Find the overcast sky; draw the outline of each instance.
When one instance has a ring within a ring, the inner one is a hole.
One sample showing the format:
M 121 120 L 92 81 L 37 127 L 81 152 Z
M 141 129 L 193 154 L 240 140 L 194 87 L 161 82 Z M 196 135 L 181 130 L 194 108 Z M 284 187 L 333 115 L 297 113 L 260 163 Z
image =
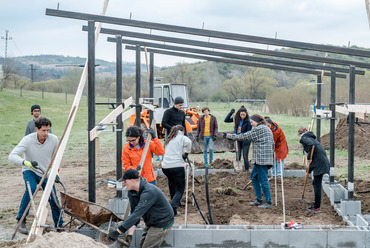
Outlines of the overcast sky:
M 273 38 L 277 32 L 277 38 L 321 44 L 330 44 L 342 46 L 353 45 L 370 48 L 370 33 L 364 0 L 216 0 L 110 0 L 106 15 L 123 18 L 129 18 L 132 12 L 132 19 L 153 22 L 198 28 L 208 29 Z M 5 37 L 5 30 L 9 30 L 9 34 L 12 39 L 8 41 L 8 57 L 31 55 L 50 54 L 87 57 L 87 33 L 80 30 L 83 25 L 87 25 L 85 21 L 49 16 L 44 15 L 46 8 L 56 9 L 59 2 L 59 9 L 63 10 L 93 14 L 100 14 L 104 0 L 0 0 L 0 36 Z M 98 42 L 96 53 L 96 58 L 115 61 L 115 45 L 106 41 L 107 35 L 101 35 Z M 155 55 L 155 66 L 173 65 L 177 62 L 193 62 L 184 58 Z M 123 51 L 123 61 L 134 62 L 134 51 Z M 5 56 L 5 39 L 0 39 L 0 57 Z M 104 26 L 111 28 L 133 30 L 122 26 Z M 208 41 L 207 37 L 198 37 L 197 40 Z M 149 30 L 140 29 L 134 31 L 149 33 Z M 266 45 L 254 46 L 267 49 Z M 160 34 L 157 30 L 151 34 Z

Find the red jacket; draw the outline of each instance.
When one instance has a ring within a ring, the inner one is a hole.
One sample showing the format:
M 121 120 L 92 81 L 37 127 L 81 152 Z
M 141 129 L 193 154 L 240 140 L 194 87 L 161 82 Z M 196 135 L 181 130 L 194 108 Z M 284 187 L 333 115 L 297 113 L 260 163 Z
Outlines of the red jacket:
M 286 157 L 288 153 L 288 148 L 286 139 L 285 135 L 280 127 L 274 122 L 273 123 L 270 128 L 273 134 L 273 138 L 275 143 L 275 152 L 277 161 L 280 162 L 280 160 L 284 160 Z
M 165 150 L 163 146 L 158 138 L 151 141 L 143 166 L 141 173 L 141 176 L 147 179 L 148 183 L 156 180 L 152 163 L 152 159 L 151 152 L 157 155 L 165 155 Z M 128 143 L 123 147 L 122 156 L 122 165 L 125 171 L 129 169 L 136 169 L 140 162 L 143 152 L 145 145 L 144 141 L 139 149 L 134 147 Z

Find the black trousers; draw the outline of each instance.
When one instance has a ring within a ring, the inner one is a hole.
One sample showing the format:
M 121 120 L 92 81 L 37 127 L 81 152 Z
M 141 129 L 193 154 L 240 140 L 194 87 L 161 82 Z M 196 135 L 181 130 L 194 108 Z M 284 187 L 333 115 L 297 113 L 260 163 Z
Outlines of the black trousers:
M 248 157 L 250 145 L 250 143 L 246 145 L 243 144 L 243 141 L 237 141 L 238 144 L 239 156 L 236 158 L 238 162 L 239 161 L 241 160 L 241 154 L 243 154 L 243 157 L 245 170 L 249 170 L 249 161 Z
M 171 203 L 170 203 L 175 212 L 176 208 L 177 209 L 180 204 L 185 188 L 185 171 L 184 167 L 176 167 L 174 168 L 162 169 L 163 173 L 167 176 L 168 180 L 169 192 L 170 190 Z
M 321 202 L 321 198 L 322 182 L 323 174 L 315 176 L 314 177 L 313 181 L 314 195 L 315 197 L 314 208 L 320 208 Z

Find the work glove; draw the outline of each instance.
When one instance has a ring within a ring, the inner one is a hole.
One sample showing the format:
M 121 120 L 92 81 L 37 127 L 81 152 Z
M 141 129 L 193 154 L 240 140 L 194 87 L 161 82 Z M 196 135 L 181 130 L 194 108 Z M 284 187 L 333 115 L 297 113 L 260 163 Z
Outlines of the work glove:
M 231 109 L 230 113 L 233 114 L 235 113 L 235 109 Z
M 117 237 L 121 234 L 116 230 L 112 231 L 110 231 L 108 235 L 109 239 L 113 240 L 114 241 L 115 241 L 119 238 Z
M 199 142 L 199 136 L 195 136 L 197 137 L 195 138 L 198 144 Z
M 32 169 L 37 169 L 38 165 L 38 162 L 34 161 L 30 161 L 24 160 L 23 163 L 24 165 Z
M 55 179 L 55 183 L 60 183 L 60 180 L 59 173 L 58 171 Z
M 184 153 L 182 156 L 182 157 L 185 162 L 188 156 L 188 153 Z
M 235 140 L 237 136 L 236 134 L 226 133 L 225 134 L 224 132 L 223 137 L 231 140 Z
M 138 171 L 142 170 L 141 169 L 141 168 L 140 164 L 139 164 L 136 169 Z
M 156 138 L 156 136 L 155 132 L 153 128 L 149 128 L 151 129 L 148 129 L 148 131 L 151 135 L 153 140 L 154 139 Z
M 128 244 L 128 246 L 129 248 L 132 240 L 132 235 L 127 235 L 127 238 L 126 236 L 125 240 Z
M 215 143 L 217 137 L 215 135 L 214 137 L 213 135 L 212 139 Z

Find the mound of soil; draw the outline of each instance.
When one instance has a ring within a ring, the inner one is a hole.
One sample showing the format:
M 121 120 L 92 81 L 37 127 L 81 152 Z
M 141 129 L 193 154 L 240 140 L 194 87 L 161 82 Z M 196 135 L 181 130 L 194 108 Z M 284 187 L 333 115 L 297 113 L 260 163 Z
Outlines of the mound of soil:
M 219 173 L 209 175 L 209 191 L 211 206 L 211 210 L 214 224 L 257 225 L 280 225 L 283 221 L 282 191 L 280 180 L 277 181 L 277 206 L 275 206 L 275 185 L 274 180 L 270 180 L 270 187 L 272 198 L 274 205 L 271 209 L 262 209 L 248 204 L 256 199 L 253 188 L 251 184 L 244 189 L 245 185 L 250 182 L 250 172 L 244 172 L 236 174 L 225 172 L 217 172 Z M 322 198 L 321 213 L 317 214 L 311 214 L 305 209 L 311 205 L 314 198 L 312 185 L 309 181 L 305 194 L 305 199 L 301 199 L 304 182 L 304 178 L 284 178 L 285 211 L 286 217 L 286 221 L 294 221 L 306 225 L 343 225 L 345 224 L 333 209 L 329 200 L 324 193 Z M 194 193 L 201 210 L 204 216 L 208 216 L 208 210 L 205 189 L 205 176 L 196 177 L 200 183 L 195 182 L 195 188 Z M 191 193 L 192 189 L 191 177 L 189 177 L 188 208 L 188 224 L 204 224 L 204 222 L 195 206 L 192 206 L 192 197 Z M 157 180 L 157 185 L 165 194 L 168 198 L 169 194 L 166 177 L 159 177 Z M 176 224 L 184 224 L 184 206 L 178 209 L 182 214 L 176 217 Z M 185 193 L 181 202 L 185 206 Z
M 355 128 L 354 132 L 355 136 L 354 141 L 355 139 L 354 155 L 366 159 L 370 159 L 370 124 L 355 124 Z M 340 119 L 335 130 L 335 146 L 348 150 L 349 126 L 347 122 L 347 118 L 342 118 L 344 119 Z M 321 136 L 321 144 L 326 148 L 330 148 L 330 133 Z M 360 120 L 361 123 L 365 120 Z

